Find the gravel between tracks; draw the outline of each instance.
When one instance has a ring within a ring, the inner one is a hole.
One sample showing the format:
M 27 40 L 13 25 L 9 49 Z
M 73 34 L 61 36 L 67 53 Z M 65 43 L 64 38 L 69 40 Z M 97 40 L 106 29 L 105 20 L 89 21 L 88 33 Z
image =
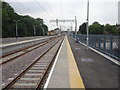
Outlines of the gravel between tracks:
M 46 50 L 54 44 L 59 38 L 57 38 L 51 41 L 51 42 L 46 45 L 34 50 L 33 51 L 26 54 L 21 57 L 18 58 L 2 66 L 2 85 L 4 85 L 8 83 L 10 82 L 8 81 L 12 80 L 9 78 L 13 78 L 19 73 L 23 70 L 29 65 L 38 57 L 43 54 L 45 50 Z

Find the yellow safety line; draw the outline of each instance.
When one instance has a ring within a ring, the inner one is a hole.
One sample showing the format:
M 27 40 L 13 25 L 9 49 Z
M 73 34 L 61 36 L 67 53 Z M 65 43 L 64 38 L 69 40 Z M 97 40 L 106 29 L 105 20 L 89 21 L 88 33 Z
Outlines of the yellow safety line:
M 70 88 L 84 88 L 83 90 L 85 90 L 85 86 L 84 85 L 82 79 L 78 70 L 77 65 L 74 58 L 70 45 L 68 40 L 67 37 L 65 37 L 67 46 L 67 50 L 68 58 L 69 67 L 70 81 Z

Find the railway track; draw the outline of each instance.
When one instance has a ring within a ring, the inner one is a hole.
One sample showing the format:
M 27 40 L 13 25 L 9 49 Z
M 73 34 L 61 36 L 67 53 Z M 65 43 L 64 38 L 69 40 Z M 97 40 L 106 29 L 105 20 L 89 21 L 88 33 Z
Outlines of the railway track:
M 8 54 L 4 55 L 1 57 L 0 58 L 1 62 L 0 60 L 0 65 L 6 64 L 7 63 L 19 57 L 32 51 L 43 46 L 44 45 L 48 44 L 51 40 L 56 39 L 54 38 L 51 39 L 40 43 L 24 48 L 20 50 L 15 51 Z
M 53 46 L 49 48 L 39 57 L 31 64 L 18 75 L 12 80 L 11 80 L 9 84 L 8 84 L 2 88 L 3 90 L 8 89 L 24 88 L 33 88 L 37 89 L 40 88 L 45 77 L 50 68 L 51 64 L 53 63 L 59 49 L 63 40 L 63 37 L 60 38 L 60 39 L 55 42 Z

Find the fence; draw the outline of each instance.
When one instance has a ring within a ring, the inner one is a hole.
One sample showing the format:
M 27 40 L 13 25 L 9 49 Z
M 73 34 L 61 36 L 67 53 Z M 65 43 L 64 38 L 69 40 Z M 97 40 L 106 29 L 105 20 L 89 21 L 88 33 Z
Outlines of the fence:
M 105 54 L 109 55 L 109 56 L 118 60 L 120 60 L 120 36 L 106 35 L 89 35 L 89 46 Z M 86 44 L 86 37 L 88 37 L 84 34 L 79 34 L 77 35 L 76 36 L 76 40 L 81 42 L 85 44 Z M 75 38 L 75 35 L 72 35 L 73 38 Z

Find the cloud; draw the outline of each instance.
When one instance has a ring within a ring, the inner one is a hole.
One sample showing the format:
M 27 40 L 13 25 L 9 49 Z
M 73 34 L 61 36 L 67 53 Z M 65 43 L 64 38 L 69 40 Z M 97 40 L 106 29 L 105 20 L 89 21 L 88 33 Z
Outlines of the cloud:
M 38 17 L 43 18 L 45 23 L 49 26 L 50 29 L 54 27 L 52 26 L 56 24 L 48 22 L 52 19 L 74 19 L 75 16 L 77 16 L 78 22 L 78 26 L 85 22 L 86 22 L 87 12 L 87 0 L 4 0 L 8 2 L 9 2 L 12 7 L 14 7 L 15 11 L 19 13 L 20 14 L 24 15 L 28 15 L 32 16 L 36 18 Z M 111 23 L 109 24 L 114 24 L 118 22 L 118 1 L 120 0 L 89 0 L 90 2 L 90 24 L 91 24 L 95 21 L 97 21 L 101 23 L 102 24 Z M 72 24 L 70 23 L 59 23 L 60 25 L 64 25 L 69 26 Z

